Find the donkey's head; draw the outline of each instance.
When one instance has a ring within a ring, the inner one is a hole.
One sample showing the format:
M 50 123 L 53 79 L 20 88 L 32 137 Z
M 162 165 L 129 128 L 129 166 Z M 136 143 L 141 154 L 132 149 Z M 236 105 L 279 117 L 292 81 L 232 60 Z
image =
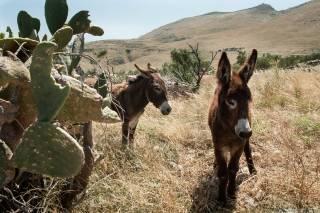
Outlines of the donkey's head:
M 148 84 L 146 90 L 146 96 L 149 102 L 153 103 L 155 107 L 159 108 L 161 111 L 162 115 L 167 115 L 171 112 L 172 108 L 168 100 L 167 95 L 167 89 L 165 83 L 156 69 L 152 67 L 150 63 L 148 63 L 148 69 L 144 69 L 135 64 L 135 66 L 140 72 L 143 76 L 144 77 L 149 79 Z
M 250 108 L 251 100 L 251 94 L 250 90 L 248 86 L 248 82 L 253 74 L 255 67 L 258 51 L 254 49 L 244 65 L 240 68 L 241 69 L 237 72 L 231 70 L 231 65 L 227 56 L 226 52 L 223 52 L 220 59 L 217 70 L 216 75 L 220 89 L 218 96 L 219 111 L 218 115 L 225 125 L 229 126 L 230 128 L 234 129 L 236 135 L 241 139 L 248 139 L 252 135 L 251 122 L 251 112 Z

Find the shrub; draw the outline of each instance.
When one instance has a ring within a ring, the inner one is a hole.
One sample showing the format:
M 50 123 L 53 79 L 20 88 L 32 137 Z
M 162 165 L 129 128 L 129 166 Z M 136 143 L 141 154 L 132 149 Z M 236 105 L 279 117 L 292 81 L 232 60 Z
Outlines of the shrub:
M 190 45 L 189 46 L 191 49 L 190 53 L 187 49 L 181 49 L 177 50 L 175 49 L 171 51 L 171 55 L 172 63 L 165 63 L 162 68 L 161 73 L 173 77 L 175 80 L 189 84 L 196 90 L 200 85 L 201 80 L 204 74 L 207 74 L 213 71 L 214 68 L 211 65 L 215 56 L 212 52 L 212 58 L 209 60 L 204 60 L 200 58 L 198 47 L 198 43 L 195 48 Z
M 103 49 L 105 50 L 98 50 L 100 51 L 93 53 L 98 57 L 96 58 L 100 58 L 106 55 L 107 54 L 107 50 Z

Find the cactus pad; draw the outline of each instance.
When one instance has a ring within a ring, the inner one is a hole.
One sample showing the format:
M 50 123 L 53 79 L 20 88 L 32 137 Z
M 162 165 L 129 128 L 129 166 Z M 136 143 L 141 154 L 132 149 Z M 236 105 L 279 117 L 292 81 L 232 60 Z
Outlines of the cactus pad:
M 19 168 L 26 171 L 60 177 L 65 178 L 76 175 L 81 169 L 84 162 L 84 153 L 82 148 L 75 139 L 70 136 L 66 131 L 48 122 L 35 122 L 28 128 L 22 137 L 21 142 L 17 147 L 11 160 L 14 165 Z
M 100 95 L 104 98 L 107 96 L 108 92 L 108 87 L 106 78 L 106 74 L 105 73 L 101 73 L 103 74 L 100 74 L 99 78 L 96 82 L 94 86 L 94 87 Z
M 55 51 L 58 52 L 62 51 L 68 44 L 71 40 L 73 35 L 73 31 L 71 27 L 67 26 L 58 30 L 54 33 L 52 39 L 51 37 L 50 41 L 55 43 L 59 46 L 58 47 Z
M 68 23 L 68 26 L 72 27 L 73 31 L 73 35 L 78 34 L 88 31 L 86 30 L 89 29 L 91 21 L 91 20 L 88 19 L 89 15 L 89 11 L 84 10 L 79 12 L 72 17 Z
M 102 110 L 103 98 L 99 95 L 95 89 L 91 88 L 87 85 L 82 83 L 78 80 L 69 76 L 61 75 L 55 70 L 52 74 L 56 80 L 59 84 L 64 85 L 68 82 L 71 86 L 71 92 L 66 102 L 62 108 L 59 112 L 57 116 L 59 120 L 64 126 L 68 126 L 77 123 L 85 123 L 91 121 L 91 120 L 103 123 L 111 123 L 120 122 L 120 119 L 114 111 L 111 112 Z M 111 113 L 114 112 L 114 114 Z
M 9 26 L 8 25 L 6 32 L 8 32 L 9 36 L 7 37 L 12 38 L 14 37 L 14 36 L 12 28 Z
M 48 41 L 48 38 L 46 33 L 42 38 L 42 41 Z
M 12 156 L 12 153 L 9 147 L 1 140 L 0 141 L 0 188 L 1 188 L 13 179 L 15 172 L 15 171 L 14 167 L 9 164 L 9 161 Z
M 40 41 L 37 31 L 34 29 L 33 31 L 32 29 L 31 35 L 29 37 L 30 39 Z
M 93 26 L 90 26 L 88 30 L 85 32 L 88 33 L 94 36 L 102 36 L 104 34 L 104 30 L 100 27 L 95 25 L 91 25 Z
M 68 75 L 71 75 L 73 69 L 75 69 L 78 65 L 81 59 L 81 56 L 76 56 L 76 57 L 72 59 L 71 63 L 68 67 Z
M 105 119 L 106 121 L 107 119 L 108 123 L 116 123 L 122 121 L 119 118 L 118 114 L 114 111 L 109 108 L 110 107 L 105 107 L 102 111 L 102 115 L 99 121 L 98 119 L 97 121 L 103 123 Z
M 29 71 L 23 63 L 19 60 L 15 60 L 9 57 L 0 57 L 0 86 L 4 86 L 8 83 L 12 83 L 14 85 L 22 87 L 26 87 L 30 81 L 30 76 Z
M 36 18 L 31 17 L 27 12 L 22 10 L 18 14 L 17 20 L 18 26 L 21 36 L 21 37 L 28 38 L 30 38 L 29 37 L 34 29 L 35 29 L 37 33 L 39 32 L 40 28 L 40 20 Z
M 68 8 L 67 1 L 65 0 L 46 0 L 45 5 L 45 16 L 47 24 L 47 25 L 51 34 L 53 35 L 58 29 L 62 28 L 66 21 L 68 16 Z
M 103 103 L 102 108 L 109 107 L 110 108 L 112 100 L 110 96 L 107 97 L 103 99 Z
M 14 53 L 19 49 L 19 47 L 18 43 L 20 44 L 25 43 L 23 47 L 32 52 L 34 49 L 39 43 L 38 41 L 27 38 L 6 38 L 0 40 L 0 48 L 2 48 L 4 53 L 7 51 Z
M 64 104 L 68 97 L 71 89 L 69 84 L 67 84 L 63 87 L 55 83 L 54 79 L 51 75 L 53 57 L 52 53 L 56 50 L 57 46 L 55 43 L 49 42 L 42 42 L 35 48 L 31 65 L 30 67 L 31 83 L 34 94 L 36 104 L 38 111 L 38 120 L 43 121 L 50 122 L 56 115 Z

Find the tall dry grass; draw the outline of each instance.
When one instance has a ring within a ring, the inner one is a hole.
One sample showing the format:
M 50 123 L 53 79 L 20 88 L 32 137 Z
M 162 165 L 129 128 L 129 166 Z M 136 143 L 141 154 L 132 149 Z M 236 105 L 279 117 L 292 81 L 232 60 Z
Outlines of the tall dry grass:
M 189 99 L 179 98 L 171 100 L 173 111 L 169 116 L 163 116 L 153 105 L 148 105 L 145 113 L 141 118 L 137 128 L 134 150 L 121 151 L 121 124 L 109 125 L 94 123 L 95 155 L 102 154 L 106 157 L 96 166 L 92 175 L 84 201 L 76 207 L 75 212 L 278 212 L 295 211 L 306 212 L 319 211 L 320 201 L 320 145 L 320 67 L 310 72 L 304 72 L 300 70 L 271 70 L 263 72 L 256 72 L 249 83 L 254 97 L 253 106 L 253 134 L 251 141 L 254 162 L 258 171 L 257 175 L 250 176 L 243 156 L 240 162 L 240 169 L 237 179 L 238 184 L 237 199 L 229 201 L 228 208 L 222 209 L 216 207 L 217 186 L 218 180 L 213 166 L 214 156 L 210 133 L 207 123 L 207 114 L 216 82 L 212 76 L 206 76 L 203 80 L 199 93 L 192 95 Z

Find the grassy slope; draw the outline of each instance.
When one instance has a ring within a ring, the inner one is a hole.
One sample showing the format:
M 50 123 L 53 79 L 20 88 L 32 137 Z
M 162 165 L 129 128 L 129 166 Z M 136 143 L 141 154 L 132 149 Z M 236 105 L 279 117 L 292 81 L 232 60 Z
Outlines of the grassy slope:
M 199 93 L 193 95 L 188 99 L 179 98 L 171 100 L 173 108 L 172 114 L 163 117 L 157 108 L 149 104 L 138 125 L 134 151 L 124 152 L 120 151 L 121 137 L 121 124 L 112 125 L 94 124 L 94 135 L 97 152 L 103 153 L 106 157 L 95 169 L 90 181 L 89 190 L 89 197 L 81 205 L 77 207 L 76 212 L 189 212 L 192 208 L 193 212 L 209 212 L 214 210 L 217 193 L 217 183 L 216 172 L 213 168 L 214 156 L 210 133 L 207 124 L 207 112 L 215 85 L 215 81 L 212 76 L 205 76 Z M 238 200 L 229 202 L 228 209 L 220 209 L 219 212 L 278 212 L 284 209 L 317 209 L 320 205 L 320 185 L 319 178 L 320 149 L 318 145 L 320 138 L 320 82 L 320 66 L 307 73 L 301 69 L 284 71 L 276 70 L 255 73 L 250 82 L 250 86 L 253 93 L 253 135 L 251 141 L 254 162 L 258 171 L 257 176 L 250 176 L 243 156 L 241 159 L 238 177 Z

